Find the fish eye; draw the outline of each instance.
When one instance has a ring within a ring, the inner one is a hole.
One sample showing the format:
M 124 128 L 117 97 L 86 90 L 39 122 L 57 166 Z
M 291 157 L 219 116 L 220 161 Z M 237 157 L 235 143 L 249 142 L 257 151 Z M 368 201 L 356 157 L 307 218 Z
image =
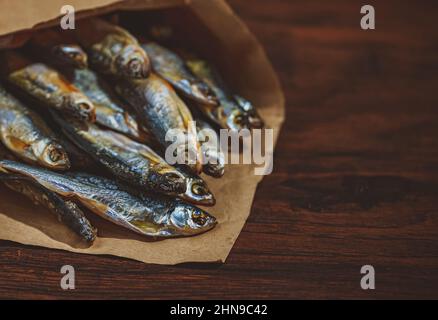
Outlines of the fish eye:
M 196 195 L 204 195 L 208 193 L 208 191 L 206 187 L 201 184 L 195 183 L 192 187 L 192 192 Z
M 192 220 L 198 225 L 203 226 L 206 222 L 207 220 L 205 214 L 197 210 L 192 212 Z
M 128 63 L 128 68 L 135 72 L 136 72 L 140 71 L 142 67 L 142 63 L 139 59 L 135 58 Z
M 235 124 L 239 125 L 243 124 L 243 119 L 244 119 L 242 115 L 236 115 L 233 120 Z
M 62 159 L 63 155 L 62 154 L 59 150 L 55 149 L 51 149 L 48 154 L 49 157 L 51 161 L 56 162 Z

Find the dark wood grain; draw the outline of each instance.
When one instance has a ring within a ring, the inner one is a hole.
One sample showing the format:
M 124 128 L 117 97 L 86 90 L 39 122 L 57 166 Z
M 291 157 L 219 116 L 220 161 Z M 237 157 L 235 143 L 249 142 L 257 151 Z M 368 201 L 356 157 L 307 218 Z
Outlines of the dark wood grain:
M 437 1 L 365 1 L 376 5 L 377 31 L 362 31 L 359 26 L 361 1 L 342 0 L 332 1 L 231 0 L 231 5 L 264 45 L 282 82 L 287 100 L 287 117 L 275 155 L 274 173 L 266 178 L 259 186 L 250 218 L 225 264 L 221 265 L 189 264 L 169 267 L 144 264 L 119 258 L 82 255 L 25 246 L 3 241 L 0 246 L 0 298 L 230 298 L 438 298 L 438 60 L 438 30 L 436 20 Z M 60 266 L 70 264 L 76 267 L 78 289 L 66 292 L 60 289 Z M 360 267 L 367 263 L 376 268 L 376 291 L 363 291 L 360 287 Z

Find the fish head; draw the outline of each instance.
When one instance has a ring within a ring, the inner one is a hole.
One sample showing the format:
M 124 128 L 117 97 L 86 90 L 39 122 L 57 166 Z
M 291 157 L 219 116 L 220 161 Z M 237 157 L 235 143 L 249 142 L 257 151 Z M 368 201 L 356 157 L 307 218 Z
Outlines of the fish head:
M 264 123 L 260 116 L 258 114 L 254 114 L 252 115 L 248 115 L 248 127 L 251 129 L 261 129 L 264 127 Z
M 53 47 L 52 50 L 53 55 L 63 62 L 80 69 L 85 69 L 88 65 L 88 59 L 87 55 L 80 46 L 71 44 L 71 45 L 60 44 Z
M 209 189 L 206 183 L 201 178 L 193 176 L 186 179 L 187 181 L 187 188 L 185 192 L 180 195 L 182 199 L 195 204 L 207 206 L 214 206 L 216 202 L 215 197 Z
M 248 128 L 253 129 L 260 129 L 264 127 L 264 123 L 262 119 L 255 108 L 252 103 L 240 96 L 236 95 L 235 94 L 234 99 L 238 105 L 246 114 Z
M 220 178 L 224 175 L 225 171 L 225 166 L 219 163 L 214 164 L 212 163 L 207 163 L 207 164 L 203 166 L 203 171 L 208 175 L 215 178 Z
M 205 82 L 204 80 L 209 78 L 213 72 L 208 65 L 206 61 L 201 60 L 197 59 L 190 59 L 186 60 L 186 64 L 189 69 L 193 74 L 199 78 L 197 81 L 192 81 L 183 85 L 190 87 L 190 90 L 195 98 L 199 100 L 200 103 L 216 106 L 220 104 L 219 100 L 214 91 L 210 85 L 210 81 Z
M 89 122 L 95 122 L 96 118 L 96 109 L 92 102 L 85 96 L 79 92 L 71 92 L 65 99 L 65 103 L 67 111 L 76 117 L 82 120 Z
M 187 94 L 192 97 L 200 103 L 205 104 L 211 106 L 215 106 L 219 105 L 219 101 L 212 89 L 205 83 L 201 81 L 195 81 L 187 79 L 180 79 L 170 74 L 168 78 L 174 77 L 174 81 L 178 83 L 181 90 Z
M 43 139 L 32 145 L 32 150 L 38 162 L 43 166 L 50 169 L 59 170 L 68 170 L 70 167 L 70 163 L 69 158 L 66 152 L 62 146 L 56 142 Z
M 170 214 L 170 222 L 174 231 L 180 235 L 192 235 L 202 233 L 207 231 L 213 228 L 217 223 L 217 219 L 205 211 L 192 205 L 178 201 L 173 209 Z
M 200 102 L 205 103 L 216 106 L 219 105 L 219 101 L 214 92 L 207 84 L 201 81 L 197 81 L 190 84 L 191 90 L 194 95 Z
M 245 112 L 239 108 L 234 108 L 234 110 L 230 113 L 226 119 L 226 127 L 231 130 L 234 131 L 238 131 L 246 128 L 247 120 L 247 116 Z
M 147 55 L 143 49 L 136 45 L 128 45 L 120 50 L 115 59 L 115 67 L 117 72 L 129 78 L 147 78 L 150 73 L 150 63 L 149 59 Z
M 223 153 L 217 150 L 213 149 L 209 149 L 205 151 L 205 156 L 210 161 L 203 165 L 203 171 L 208 175 L 217 178 L 219 178 L 223 176 L 225 171 L 225 161 Z

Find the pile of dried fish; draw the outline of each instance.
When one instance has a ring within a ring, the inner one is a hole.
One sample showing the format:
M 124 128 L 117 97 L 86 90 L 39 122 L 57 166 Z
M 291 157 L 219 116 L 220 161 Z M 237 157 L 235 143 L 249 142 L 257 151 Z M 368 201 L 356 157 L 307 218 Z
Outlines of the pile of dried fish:
M 88 243 L 95 240 L 97 232 L 85 215 L 88 210 L 114 223 L 143 235 L 155 237 L 171 237 L 197 235 L 211 229 L 218 223 L 214 217 L 195 205 L 214 206 L 216 199 L 201 176 L 202 172 L 215 178 L 223 177 L 225 170 L 224 157 L 220 150 L 206 144 L 206 137 L 197 133 L 206 128 L 237 130 L 263 127 L 263 122 L 250 102 L 230 92 L 216 71 L 204 59 L 186 59 L 154 42 L 137 39 L 126 30 L 99 18 L 78 21 L 76 30 L 67 33 L 49 29 L 36 32 L 22 49 L 1 51 L 0 118 L 0 181 L 9 188 L 24 195 L 57 215 L 61 221 Z M 164 160 L 165 151 L 173 142 L 166 141 L 166 133 L 176 128 L 185 133 L 184 150 L 195 154 L 195 161 L 171 165 Z M 186 145 L 195 146 L 189 151 Z M 196 126 L 189 125 L 196 120 Z M 201 161 L 208 158 L 210 162 Z

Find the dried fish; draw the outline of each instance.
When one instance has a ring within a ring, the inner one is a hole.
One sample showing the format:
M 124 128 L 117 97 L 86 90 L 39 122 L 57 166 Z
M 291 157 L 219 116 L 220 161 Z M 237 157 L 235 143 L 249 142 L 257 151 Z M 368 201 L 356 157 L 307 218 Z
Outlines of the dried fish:
M 0 86 L 0 139 L 6 147 L 18 157 L 27 162 L 37 164 L 51 169 L 60 170 L 67 170 L 70 166 L 70 162 L 67 154 L 65 150 L 55 137 L 53 133 L 42 120 L 39 115 L 29 109 Z
M 234 100 L 240 107 L 242 109 L 245 111 L 247 119 L 247 124 L 248 128 L 253 129 L 262 128 L 264 127 L 264 123 L 253 104 L 249 101 L 242 97 L 238 95 L 233 95 L 234 99 Z
M 187 187 L 185 192 L 178 195 L 178 197 L 188 202 L 198 205 L 209 206 L 213 206 L 216 204 L 216 200 L 213 194 L 210 190 L 207 184 L 201 177 L 194 173 L 186 167 L 182 166 L 176 166 L 176 168 L 179 172 L 185 176 Z
M 0 180 L 9 188 L 24 195 L 35 203 L 43 206 L 47 208 L 58 216 L 59 220 L 67 226 L 84 240 L 87 242 L 92 242 L 95 240 L 97 233 L 97 229 L 94 228 L 86 217 L 81 209 L 74 202 L 61 198 L 58 194 L 47 189 L 30 178 L 20 174 L 4 174 L 0 174 Z
M 192 72 L 210 86 L 210 88 L 214 91 L 220 102 L 220 106 L 216 108 L 212 108 L 206 104 L 198 104 L 199 109 L 204 113 L 203 114 L 222 128 L 237 131 L 246 128 L 250 129 L 263 127 L 264 123 L 251 103 L 241 97 L 230 94 L 223 81 L 217 72 L 206 61 L 198 59 L 193 59 L 191 60 L 187 60 L 187 65 Z
M 74 32 L 77 39 L 80 43 L 88 52 L 90 64 L 99 71 L 105 74 L 130 78 L 144 78 L 148 76 L 150 71 L 150 64 L 148 56 L 143 49 L 139 46 L 138 42 L 129 32 L 124 29 L 99 18 L 86 19 L 78 22 Z
M 195 76 L 193 74 L 187 67 L 183 59 L 173 52 L 153 42 L 142 43 L 142 47 L 147 53 L 151 60 L 153 70 L 170 83 L 182 94 L 200 103 L 208 105 L 213 108 L 218 105 L 218 101 L 214 93 L 207 84 Z
M 85 95 L 57 71 L 42 63 L 32 63 L 21 55 L 15 52 L 8 51 L 3 54 L 3 75 L 6 72 L 7 79 L 24 93 L 36 99 L 46 106 L 52 109 L 61 110 L 81 119 L 93 122 L 95 121 L 95 109 L 93 105 Z
M 143 195 L 141 199 L 125 191 L 107 179 L 93 176 L 87 181 L 82 174 L 76 179 L 74 172 L 67 176 L 6 160 L 2 160 L 0 164 L 0 172 L 20 174 L 30 178 L 51 191 L 56 193 L 62 197 L 72 199 L 79 202 L 93 212 L 110 221 L 143 235 L 158 237 L 166 237 L 189 236 L 205 232 L 213 228 L 217 222 L 215 218 L 203 210 L 189 204 L 180 201 L 154 195 Z
M 186 187 L 185 178 L 174 168 L 169 165 L 150 148 L 134 141 L 125 136 L 110 130 L 105 130 L 100 128 L 93 124 L 85 123 L 81 123 L 77 121 L 67 121 L 58 115 L 54 114 L 53 117 L 58 124 L 75 144 L 90 155 L 94 160 L 98 162 L 110 171 L 114 176 L 127 182 L 141 187 L 171 195 L 176 195 L 185 191 Z

